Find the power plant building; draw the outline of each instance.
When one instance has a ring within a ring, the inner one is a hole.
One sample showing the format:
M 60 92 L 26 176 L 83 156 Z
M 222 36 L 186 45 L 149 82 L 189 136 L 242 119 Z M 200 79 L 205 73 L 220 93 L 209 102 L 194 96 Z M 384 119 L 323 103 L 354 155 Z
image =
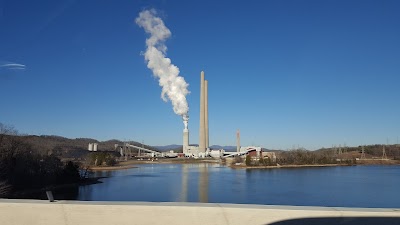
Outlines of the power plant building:
M 208 105 L 208 82 L 205 78 L 203 70 L 200 76 L 200 99 L 199 138 L 199 146 L 190 145 L 189 136 L 188 121 L 189 119 L 187 115 L 183 116 L 184 129 L 183 130 L 183 152 L 186 157 L 198 157 L 202 158 L 208 156 L 214 157 L 216 158 L 234 156 L 242 156 L 248 154 L 257 157 L 262 157 L 262 148 L 254 146 L 242 147 L 240 144 L 240 130 L 237 131 L 237 144 L 235 152 L 228 152 L 222 149 L 218 150 L 210 150 L 209 145 L 209 138 Z
M 199 136 L 199 146 L 193 146 L 189 145 L 188 117 L 184 117 L 184 123 L 185 127 L 183 131 L 183 152 L 186 157 L 205 157 L 209 152 L 209 139 L 208 116 L 208 81 L 204 78 L 204 73 L 202 70 L 200 78 L 200 113 Z

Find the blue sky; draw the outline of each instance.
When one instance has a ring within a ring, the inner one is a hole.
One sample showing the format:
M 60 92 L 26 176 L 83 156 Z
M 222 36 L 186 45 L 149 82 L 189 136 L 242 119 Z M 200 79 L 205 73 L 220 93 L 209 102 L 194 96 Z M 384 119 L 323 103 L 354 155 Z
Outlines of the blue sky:
M 167 54 L 189 84 L 190 143 L 198 143 L 199 89 L 200 71 L 204 70 L 209 83 L 210 144 L 235 145 L 235 131 L 240 128 L 242 144 L 285 149 L 297 145 L 312 149 L 339 144 L 356 145 L 395 142 L 400 134 L 400 62 L 400 1 L 338 1 L 287 1 L 283 0 L 253 1 L 69 1 L 44 1 L 0 0 L 0 96 L 0 122 L 15 126 L 21 133 L 59 135 L 69 137 L 92 137 L 100 140 L 117 139 L 142 141 L 150 145 L 181 144 L 183 124 L 180 117 L 174 114 L 171 104 L 160 99 L 161 89 L 146 64 L 141 52 L 145 51 L 146 33 L 133 22 L 141 10 L 154 8 L 173 34 L 166 43 L 168 50 Z

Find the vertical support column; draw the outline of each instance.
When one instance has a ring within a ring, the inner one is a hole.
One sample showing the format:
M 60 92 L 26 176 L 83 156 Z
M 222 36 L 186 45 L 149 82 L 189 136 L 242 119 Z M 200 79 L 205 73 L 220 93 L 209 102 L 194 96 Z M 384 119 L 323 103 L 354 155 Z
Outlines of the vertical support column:
M 189 145 L 189 132 L 188 130 L 184 130 L 183 135 L 183 152 L 184 154 L 188 153 L 188 150 L 187 149 Z
M 237 146 L 237 152 L 240 152 L 240 131 L 238 128 L 237 133 L 237 144 L 236 142 Z
M 204 73 L 205 72 L 201 71 L 200 91 L 200 115 L 199 142 L 199 152 L 205 152 L 205 106 L 204 85 Z
M 205 80 L 205 92 L 204 96 L 205 100 L 205 148 L 208 149 L 209 147 L 209 131 L 208 114 L 208 82 L 209 81 Z

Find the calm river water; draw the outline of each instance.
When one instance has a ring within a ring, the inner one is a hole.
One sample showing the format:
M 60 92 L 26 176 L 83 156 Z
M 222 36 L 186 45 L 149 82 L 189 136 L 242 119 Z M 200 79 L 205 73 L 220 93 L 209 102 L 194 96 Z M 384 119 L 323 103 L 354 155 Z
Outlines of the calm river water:
M 75 198 L 79 200 L 114 201 L 143 201 L 166 202 L 202 202 L 225 203 L 238 203 L 280 205 L 336 206 L 351 207 L 367 207 L 400 208 L 400 166 L 356 166 L 340 167 L 273 169 L 233 169 L 213 164 L 149 164 L 126 170 L 98 172 L 94 176 L 107 177 L 100 180 L 104 183 L 86 186 L 80 186 Z

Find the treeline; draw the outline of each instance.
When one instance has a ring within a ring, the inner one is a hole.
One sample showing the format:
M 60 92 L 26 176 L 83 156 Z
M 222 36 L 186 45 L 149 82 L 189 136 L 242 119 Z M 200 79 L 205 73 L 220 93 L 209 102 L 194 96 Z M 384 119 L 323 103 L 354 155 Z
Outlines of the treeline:
M 267 166 L 288 165 L 315 165 L 338 164 L 355 164 L 355 159 L 342 159 L 338 160 L 332 153 L 327 151 L 323 152 L 319 152 L 311 151 L 300 149 L 301 150 L 284 151 L 277 153 L 276 159 L 266 158 L 253 158 L 247 155 L 245 161 L 246 166 Z
M 124 142 L 115 139 L 106 141 L 99 141 L 95 139 L 85 138 L 79 138 L 71 139 L 63 137 L 52 135 L 15 135 L 14 137 L 15 139 L 28 144 L 38 151 L 38 153 L 45 155 L 51 154 L 63 159 L 78 160 L 82 160 L 86 157 L 88 148 L 88 143 L 98 143 L 98 151 L 114 151 L 118 152 L 118 150 L 115 150 L 115 144 L 123 145 Z M 132 141 L 127 142 L 137 146 L 142 146 L 142 144 L 138 142 Z M 147 145 L 143 145 L 146 149 L 156 150 L 155 148 Z
M 317 152 L 305 150 L 294 150 L 292 151 L 286 151 L 279 153 L 277 157 L 276 162 L 282 165 L 304 165 L 325 164 L 335 164 L 337 163 L 336 158 L 331 153 L 327 152 Z
M 364 151 L 366 155 L 367 158 L 371 158 L 376 157 L 378 158 L 383 156 L 383 147 L 385 147 L 385 150 L 387 158 L 398 160 L 400 159 L 400 145 L 396 144 L 390 145 L 374 144 L 376 145 L 368 145 L 364 146 Z M 361 157 L 362 147 L 363 146 L 359 146 L 357 147 L 341 147 L 341 150 L 342 154 L 346 155 L 348 153 L 358 153 L 357 157 Z M 334 152 L 338 153 L 339 149 L 339 147 L 335 147 L 337 148 L 325 148 L 317 150 L 316 152 L 325 152 L 329 151 L 333 154 Z
M 383 147 L 384 145 L 369 145 L 364 147 L 365 154 L 375 157 L 382 157 L 383 153 Z M 400 146 L 398 145 L 385 145 L 385 150 L 386 154 L 388 158 L 399 159 L 400 159 Z M 361 147 L 360 145 L 357 149 L 361 154 Z
M 116 157 L 118 153 L 119 156 L 119 153 L 107 152 L 91 152 L 86 158 L 86 166 L 113 166 L 117 164 Z
M 39 150 L 34 148 L 29 144 L 24 142 L 17 138 L 17 133 L 12 127 L 6 126 L 0 123 L 0 197 L 6 197 L 16 192 L 26 190 L 33 189 L 50 188 L 53 186 L 63 184 L 80 182 L 82 178 L 81 177 L 78 166 L 72 162 L 63 163 L 59 158 L 53 155 L 41 155 Z

